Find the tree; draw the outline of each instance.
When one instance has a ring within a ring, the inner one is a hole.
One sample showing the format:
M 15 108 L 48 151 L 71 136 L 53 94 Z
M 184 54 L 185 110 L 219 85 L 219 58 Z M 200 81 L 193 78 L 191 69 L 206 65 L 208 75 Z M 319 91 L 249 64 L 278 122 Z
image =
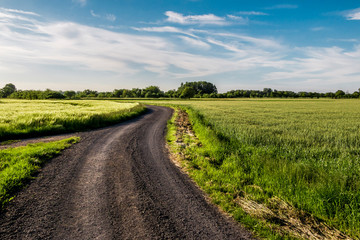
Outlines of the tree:
M 187 87 L 189 86 L 185 87 L 180 96 L 180 98 L 190 98 L 195 97 L 193 96 L 197 93 L 196 92 L 192 87 Z
M 266 97 L 270 97 L 271 93 L 272 93 L 272 89 L 270 88 L 265 88 L 264 87 L 263 92 Z
M 69 99 L 71 99 L 75 98 L 76 92 L 74 91 L 65 91 L 64 94 L 65 97 Z
M 42 97 L 40 98 L 45 99 L 61 99 L 65 98 L 65 96 L 59 92 L 58 91 L 54 91 L 49 89 L 46 89 L 46 91 L 42 92 Z
M 160 89 L 158 86 L 150 86 L 144 89 L 146 99 L 147 98 L 156 98 L 163 97 L 164 95 L 164 94 Z
M 182 93 L 186 87 L 194 88 L 192 89 L 195 90 L 195 94 L 200 94 L 198 95 L 217 93 L 217 89 L 215 85 L 209 82 L 203 81 L 199 81 L 197 82 L 186 82 L 185 84 L 181 83 L 181 85 L 178 89 L 177 91 L 179 94 L 183 94 Z
M 343 98 L 345 96 L 345 92 L 341 90 L 338 90 L 335 94 L 335 98 L 338 99 L 339 98 Z
M 12 94 L 12 93 L 16 92 L 16 88 L 14 84 L 10 83 L 8 84 L 6 84 L 5 87 L 0 90 L 0 95 L 2 98 L 6 98 Z

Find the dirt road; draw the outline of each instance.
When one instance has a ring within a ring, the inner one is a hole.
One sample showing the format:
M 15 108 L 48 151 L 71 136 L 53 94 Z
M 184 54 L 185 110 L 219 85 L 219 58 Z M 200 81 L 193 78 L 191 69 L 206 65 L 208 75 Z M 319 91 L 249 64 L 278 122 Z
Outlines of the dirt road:
M 162 107 L 151 106 L 148 113 L 141 117 L 124 123 L 98 130 L 78 134 L 83 138 L 81 142 L 64 151 L 62 155 L 49 162 L 27 188 L 20 192 L 7 208 L 0 216 L 0 239 L 160 239 L 251 239 L 251 235 L 234 222 L 220 214 L 217 208 L 207 203 L 201 191 L 197 189 L 188 177 L 180 171 L 170 160 L 166 151 L 164 138 L 166 123 L 171 115 L 171 109 Z

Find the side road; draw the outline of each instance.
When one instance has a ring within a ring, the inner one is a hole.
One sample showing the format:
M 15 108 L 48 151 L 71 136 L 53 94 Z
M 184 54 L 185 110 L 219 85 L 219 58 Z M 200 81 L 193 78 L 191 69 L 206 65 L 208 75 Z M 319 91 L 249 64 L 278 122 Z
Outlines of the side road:
M 202 193 L 187 176 L 180 171 L 169 159 L 164 138 L 167 120 L 171 117 L 172 109 L 150 105 L 148 113 L 135 119 L 113 126 L 89 132 L 79 133 L 82 138 L 81 142 L 64 151 L 62 155 L 49 162 L 27 188 L 20 192 L 16 198 L 10 203 L 5 211 L 0 213 L 0 239 L 190 239 L 252 239 L 251 234 L 236 223 L 221 214 L 218 209 L 208 203 Z

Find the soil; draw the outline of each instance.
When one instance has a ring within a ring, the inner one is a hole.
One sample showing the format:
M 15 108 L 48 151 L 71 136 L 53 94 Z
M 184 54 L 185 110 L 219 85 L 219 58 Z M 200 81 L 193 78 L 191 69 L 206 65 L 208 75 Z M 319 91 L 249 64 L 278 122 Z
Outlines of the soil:
M 147 114 L 124 123 L 101 129 L 77 134 L 81 137 L 81 141 L 50 161 L 40 172 L 35 179 L 12 200 L 4 211 L 0 213 L 0 239 L 165 239 L 252 239 L 252 235 L 231 219 L 225 216 L 214 206 L 208 203 L 202 191 L 198 189 L 187 175 L 183 173 L 170 161 L 168 152 L 165 147 L 165 138 L 166 124 L 172 113 L 171 108 L 149 106 Z

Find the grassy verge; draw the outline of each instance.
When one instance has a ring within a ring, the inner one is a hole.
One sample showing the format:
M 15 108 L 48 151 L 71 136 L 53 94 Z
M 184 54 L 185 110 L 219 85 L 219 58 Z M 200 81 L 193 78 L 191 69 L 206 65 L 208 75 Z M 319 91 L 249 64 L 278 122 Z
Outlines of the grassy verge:
M 55 101 L 45 100 L 3 100 L 0 104 L 0 112 L 2 113 L 0 117 L 0 141 L 30 137 L 86 130 L 105 126 L 123 121 L 141 114 L 147 109 L 143 105 L 138 103 L 120 103 L 112 101 L 74 100 L 59 100 Z
M 0 151 L 0 211 L 5 205 L 5 204 L 11 200 L 16 192 L 22 188 L 27 180 L 31 179 L 34 174 L 48 160 L 59 154 L 64 149 L 79 141 L 79 137 L 72 137 L 64 140 L 47 143 L 42 143 L 30 144 L 23 147 L 11 148 Z
M 354 186 L 347 187 L 343 184 L 348 175 L 353 176 L 351 184 L 357 184 L 360 180 L 352 175 L 357 171 L 353 169 L 349 172 L 335 171 L 336 167 L 332 166 L 329 158 L 327 168 L 316 162 L 308 162 L 315 159 L 312 151 L 300 145 L 293 145 L 302 149 L 292 152 L 286 151 L 273 145 L 266 139 L 255 139 L 263 136 L 249 135 L 243 135 L 233 138 L 222 129 L 215 128 L 214 121 L 211 122 L 198 111 L 186 106 L 186 111 L 191 123 L 191 130 L 179 130 L 187 128 L 178 124 L 176 115 L 168 124 L 168 141 L 173 152 L 177 153 L 185 169 L 198 185 L 208 193 L 214 203 L 218 205 L 249 229 L 255 232 L 259 237 L 269 239 L 345 239 L 349 237 L 332 227 L 340 228 L 355 238 L 359 237 L 357 222 L 358 217 L 356 206 L 357 192 Z M 307 207 L 315 202 L 321 202 L 324 206 Z M 341 166 L 345 166 L 350 162 L 344 161 Z M 255 144 L 263 140 L 267 144 Z M 334 198 L 327 198 L 328 202 L 324 201 L 325 196 Z M 326 212 L 326 208 L 333 211 Z M 348 201 L 345 206 L 343 201 Z M 241 142 L 238 137 L 242 137 Z M 336 194 L 340 194 L 341 198 Z

